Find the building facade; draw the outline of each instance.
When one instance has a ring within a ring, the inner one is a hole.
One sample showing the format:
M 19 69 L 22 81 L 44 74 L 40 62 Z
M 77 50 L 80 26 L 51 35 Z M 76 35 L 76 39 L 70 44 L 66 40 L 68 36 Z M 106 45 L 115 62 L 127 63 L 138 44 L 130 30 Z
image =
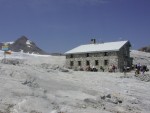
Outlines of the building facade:
M 116 68 L 117 66 L 118 71 L 122 71 L 124 66 L 126 66 L 130 67 L 132 64 L 132 58 L 130 58 L 130 49 L 131 45 L 129 41 L 121 41 L 119 42 L 113 42 L 97 44 L 96 43 L 84 45 L 80 46 L 69 51 L 65 53 L 66 57 L 66 65 L 68 68 L 77 69 L 81 68 L 85 69 L 88 66 L 92 67 L 94 66 L 97 70 L 101 71 L 101 67 L 102 68 L 106 71 L 108 71 L 108 69 L 111 65 L 115 65 Z

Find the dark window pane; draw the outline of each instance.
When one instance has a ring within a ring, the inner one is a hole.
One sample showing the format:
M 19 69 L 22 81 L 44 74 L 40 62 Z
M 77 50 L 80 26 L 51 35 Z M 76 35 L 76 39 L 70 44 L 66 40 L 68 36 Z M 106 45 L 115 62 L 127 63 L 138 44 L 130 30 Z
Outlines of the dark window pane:
M 99 63 L 98 60 L 95 60 L 95 64 L 96 66 L 100 64 Z
M 81 61 L 78 61 L 78 66 L 81 66 Z
M 108 56 L 108 52 L 104 52 L 104 56 Z
M 86 61 L 86 64 L 87 66 L 91 64 L 90 63 L 89 61 Z
M 74 62 L 72 61 L 70 61 L 70 66 L 74 66 Z
M 108 65 L 108 60 L 104 60 L 104 64 L 105 66 Z
M 86 56 L 89 57 L 89 53 L 87 53 Z
M 73 58 L 73 54 L 72 55 L 71 53 L 70 58 Z

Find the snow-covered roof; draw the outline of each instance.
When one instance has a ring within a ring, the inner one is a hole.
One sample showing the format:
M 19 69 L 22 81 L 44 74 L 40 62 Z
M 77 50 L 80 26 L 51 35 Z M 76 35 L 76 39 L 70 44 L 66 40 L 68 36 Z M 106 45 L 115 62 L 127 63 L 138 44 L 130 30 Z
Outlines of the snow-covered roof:
M 65 54 L 70 54 L 85 53 L 91 53 L 98 52 L 102 52 L 107 51 L 105 52 L 110 51 L 119 51 L 120 48 L 124 46 L 127 42 L 130 42 L 128 41 L 119 41 L 115 42 L 107 42 L 103 43 L 89 44 L 79 46 L 73 49 L 66 52 Z

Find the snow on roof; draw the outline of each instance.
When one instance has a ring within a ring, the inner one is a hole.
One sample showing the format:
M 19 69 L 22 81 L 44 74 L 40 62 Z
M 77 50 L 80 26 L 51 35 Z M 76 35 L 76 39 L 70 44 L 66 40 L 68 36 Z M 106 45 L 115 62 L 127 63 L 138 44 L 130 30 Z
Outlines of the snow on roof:
M 97 52 L 112 51 L 119 51 L 120 48 L 125 45 L 128 41 L 118 41 L 116 42 L 107 42 L 103 43 L 89 44 L 79 46 L 73 49 L 66 52 L 65 54 L 70 54 L 85 53 L 90 53 Z

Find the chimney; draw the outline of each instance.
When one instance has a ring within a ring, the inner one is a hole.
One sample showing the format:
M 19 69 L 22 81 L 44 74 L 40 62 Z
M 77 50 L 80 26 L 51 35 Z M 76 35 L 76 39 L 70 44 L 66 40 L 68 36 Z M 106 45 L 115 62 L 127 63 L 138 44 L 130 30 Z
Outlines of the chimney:
M 91 44 L 96 44 L 96 39 L 91 39 Z

